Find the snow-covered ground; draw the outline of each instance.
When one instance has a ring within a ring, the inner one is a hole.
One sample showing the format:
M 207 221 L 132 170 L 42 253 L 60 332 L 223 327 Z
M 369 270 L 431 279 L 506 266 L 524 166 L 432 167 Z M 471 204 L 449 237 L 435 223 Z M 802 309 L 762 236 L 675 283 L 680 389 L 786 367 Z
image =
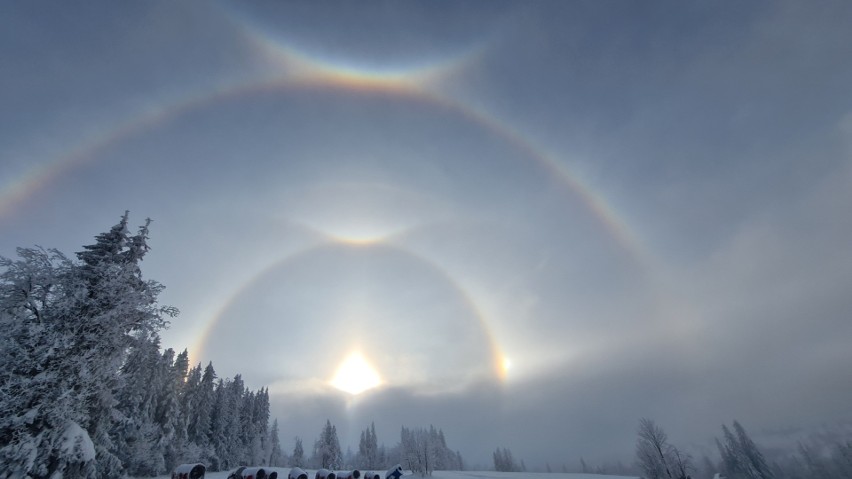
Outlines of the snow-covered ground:
M 515 472 L 475 471 L 435 471 L 430 478 L 435 479 L 553 479 L 636 479 L 636 476 L 625 476 L 603 475 L 576 473 L 549 473 Z M 223 472 L 213 472 L 205 474 L 205 479 L 226 479 L 230 471 Z M 270 471 L 278 471 L 280 478 L 286 478 L 290 468 L 264 468 Z M 420 475 L 405 475 L 402 479 L 420 479 Z M 163 475 L 155 479 L 170 479 L 170 475 Z M 315 471 L 307 471 L 312 478 Z

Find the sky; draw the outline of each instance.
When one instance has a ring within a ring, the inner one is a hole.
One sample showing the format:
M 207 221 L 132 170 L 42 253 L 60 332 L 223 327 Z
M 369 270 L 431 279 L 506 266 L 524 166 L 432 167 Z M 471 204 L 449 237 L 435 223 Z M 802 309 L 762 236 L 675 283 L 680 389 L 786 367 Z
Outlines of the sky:
M 852 106 L 852 5 L 848 2 L 417 2 L 153 2 L 4 2 L 0 17 L 0 256 L 13 257 L 16 247 L 49 246 L 71 255 L 130 211 L 130 224 L 153 220 L 143 274 L 166 285 L 160 301 L 182 311 L 162 334 L 162 346 L 189 350 L 194 364 L 212 361 L 220 378 L 241 374 L 249 388 L 269 387 L 285 449 L 300 435 L 310 445 L 328 417 L 356 451 L 359 431 L 375 421 L 380 443 L 394 445 L 401 426 L 438 426 L 469 463 L 487 465 L 496 447 L 508 447 L 530 467 L 632 459 L 638 419 L 653 418 L 679 446 L 702 453 L 720 433 L 720 425 L 738 419 L 758 439 L 852 421 Z M 337 387 L 371 388 L 354 395 Z

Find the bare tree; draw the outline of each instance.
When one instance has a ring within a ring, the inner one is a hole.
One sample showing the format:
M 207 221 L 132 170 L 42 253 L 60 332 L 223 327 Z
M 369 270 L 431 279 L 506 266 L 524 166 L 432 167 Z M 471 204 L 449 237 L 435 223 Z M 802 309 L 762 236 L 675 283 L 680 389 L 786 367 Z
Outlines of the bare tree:
M 646 418 L 641 418 L 639 424 L 637 431 L 638 437 L 636 454 L 639 465 L 648 479 L 659 479 L 664 478 L 673 479 L 669 462 L 670 448 L 665 431 L 654 423 L 654 421 Z
M 676 475 L 678 479 L 686 479 L 691 477 L 690 474 L 696 471 L 695 467 L 693 466 L 692 457 L 690 454 L 681 452 L 680 450 L 673 446 L 671 446 L 669 450 L 669 454 Z
M 774 474 L 760 451 L 737 420 L 733 424 L 736 435 L 729 430 L 726 425 L 722 426 L 724 441 L 716 440 L 722 458 L 725 471 L 729 477 L 741 477 L 749 479 L 774 479 Z

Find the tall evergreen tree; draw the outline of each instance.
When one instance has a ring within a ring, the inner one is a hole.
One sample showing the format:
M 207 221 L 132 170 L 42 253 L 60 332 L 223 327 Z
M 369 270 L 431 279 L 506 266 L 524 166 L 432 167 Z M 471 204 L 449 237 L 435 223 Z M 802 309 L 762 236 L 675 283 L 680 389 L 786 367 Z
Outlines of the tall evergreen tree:
M 506 448 L 497 448 L 493 454 L 493 458 L 495 470 L 501 472 L 516 472 L 520 470 L 520 468 L 515 461 L 513 456 L 510 450 Z
M 121 448 L 116 438 L 121 433 L 122 411 L 118 406 L 122 379 L 119 372 L 126 360 L 129 348 L 138 341 L 154 338 L 176 309 L 157 305 L 157 297 L 163 287 L 157 282 L 143 280 L 139 264 L 147 251 L 148 222 L 132 237 L 127 228 L 128 216 L 126 212 L 120 222 L 77 255 L 79 262 L 73 262 L 56 251 L 19 249 L 20 261 L 0 260 L 0 284 L 0 321 L 6 334 L 4 349 L 18 350 L 13 357 L 3 356 L 1 364 L 11 380 L 3 395 L 26 382 L 29 390 L 16 399 L 0 425 L 0 457 L 15 470 L 36 478 L 69 471 L 84 477 L 119 477 L 125 472 L 117 454 Z M 56 436 L 77 438 L 72 448 Z M 35 361 L 27 367 L 21 361 L 26 359 Z M 0 402 L 9 398 L 0 395 Z
M 369 428 L 361 432 L 359 443 L 358 460 L 362 466 L 367 469 L 373 469 L 378 468 L 381 466 L 379 462 L 379 450 L 374 421 Z
M 211 361 L 205 368 L 191 401 L 192 407 L 188 412 L 187 427 L 187 436 L 189 441 L 197 445 L 200 449 L 202 462 L 209 463 L 211 456 L 215 455 L 214 449 L 211 445 L 211 421 L 215 397 L 214 390 L 216 375 Z
M 162 285 L 143 279 L 139 265 L 149 250 L 147 243 L 150 219 L 133 236 L 128 230 L 128 213 L 118 223 L 81 250 L 75 262 L 55 250 L 19 249 L 17 261 L 0 257 L 0 368 L 3 373 L 0 401 L 0 477 L 62 478 L 105 478 L 160 475 L 179 462 L 203 460 L 213 470 L 242 462 L 265 463 L 276 450 L 280 456 L 277 430 L 269 432 L 269 390 L 246 391 L 240 376 L 217 384 L 212 362 L 202 371 L 200 364 L 189 370 L 188 352 L 160 351 L 159 331 L 178 310 L 156 304 Z
M 223 468 L 231 468 L 244 462 L 245 452 L 244 444 L 241 439 L 242 423 L 243 419 L 241 415 L 242 411 L 243 396 L 245 392 L 244 384 L 241 375 L 237 374 L 230 382 L 226 383 L 224 394 L 225 402 L 223 412 L 224 431 L 223 444 L 222 442 L 223 449 L 219 456 L 223 463 Z
M 227 407 L 227 400 L 226 391 L 228 382 L 220 378 L 216 383 L 213 406 L 211 410 L 211 422 L 210 445 L 214 452 L 214 454 L 211 458 L 212 469 L 216 470 L 227 469 L 231 463 L 227 459 L 228 454 L 227 445 L 227 440 L 230 412 Z
M 315 460 L 320 467 L 333 470 L 342 467 L 343 463 L 343 456 L 335 426 L 327 419 L 326 425 L 324 426 L 319 439 L 315 442 L 314 453 Z
M 306 467 L 306 463 L 304 454 L 304 450 L 301 438 L 297 436 L 295 439 L 295 444 L 292 456 L 290 461 L 292 466 L 301 468 Z
M 269 401 L 268 390 L 262 387 L 254 396 L 251 411 L 252 434 L 251 443 L 251 463 L 265 465 L 270 453 L 269 432 Z
M 202 374 L 201 365 L 198 364 L 189 370 L 186 379 L 181 396 L 180 407 L 183 420 L 182 423 L 187 444 L 197 444 L 194 426 L 195 426 L 197 405 L 199 398 Z
M 159 436 L 159 426 L 153 422 L 159 393 L 158 386 L 161 356 L 159 350 L 159 338 L 136 342 L 131 349 L 127 360 L 121 370 L 123 385 L 118 397 L 118 407 L 121 418 L 115 429 L 116 454 L 121 460 L 128 474 L 136 476 L 154 476 L 165 470 L 163 456 L 157 443 Z
M 286 459 L 282 450 L 280 442 L 278 421 L 276 418 L 273 422 L 269 432 L 269 437 L 270 451 L 268 459 L 268 465 L 274 467 L 280 467 L 285 465 Z M 293 467 L 299 467 L 298 465 Z
M 70 451 L 57 447 L 66 429 L 78 430 L 87 420 L 87 412 L 76 395 L 67 393 L 78 380 L 71 369 L 75 362 L 71 350 L 74 339 L 65 322 L 70 315 L 70 302 L 78 287 L 74 283 L 74 264 L 57 250 L 31 249 L 18 249 L 19 261 L 0 258 L 0 324 L 0 364 L 5 378 L 0 393 L 0 461 L 11 476 L 44 478 L 66 468 L 74 468 L 84 477 L 92 477 L 95 469 L 94 455 L 82 449 Z M 84 430 L 80 437 L 80 446 L 91 444 L 91 438 Z

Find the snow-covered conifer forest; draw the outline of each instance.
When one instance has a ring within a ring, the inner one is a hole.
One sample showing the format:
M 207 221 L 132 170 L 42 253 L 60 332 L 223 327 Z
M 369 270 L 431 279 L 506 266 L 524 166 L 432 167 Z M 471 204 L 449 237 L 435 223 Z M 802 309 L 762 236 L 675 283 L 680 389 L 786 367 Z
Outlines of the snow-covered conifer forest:
M 71 258 L 58 251 L 41 248 L 19 248 L 17 259 L 0 258 L 0 372 L 3 376 L 0 403 L 0 477 L 112 477 L 157 475 L 169 470 L 181 460 L 200 460 L 217 469 L 240 463 L 259 463 L 274 455 L 278 431 L 270 431 L 268 390 L 248 391 L 239 375 L 231 379 L 217 378 L 213 364 L 190 366 L 187 351 L 162 350 L 158 333 L 178 311 L 174 307 L 159 305 L 157 297 L 164 287 L 157 282 L 143 278 L 140 263 L 148 252 L 148 221 L 132 233 L 126 212 L 121 221 Z

